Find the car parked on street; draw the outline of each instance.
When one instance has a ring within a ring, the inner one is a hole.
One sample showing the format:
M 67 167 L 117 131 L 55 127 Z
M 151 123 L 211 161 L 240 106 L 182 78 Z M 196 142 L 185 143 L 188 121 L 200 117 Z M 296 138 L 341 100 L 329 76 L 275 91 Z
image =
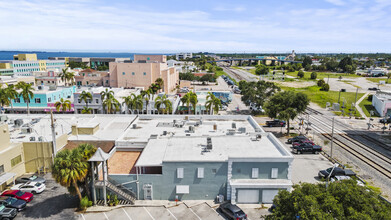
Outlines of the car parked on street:
M 0 196 L 0 205 L 3 205 L 9 208 L 14 208 L 18 210 L 19 211 L 23 210 L 26 206 L 26 201 L 20 200 L 12 197 L 4 196 Z
M 319 171 L 318 176 L 320 178 L 326 178 L 330 175 L 330 177 L 341 176 L 356 176 L 356 174 L 351 170 L 347 169 L 343 169 L 339 167 L 335 167 L 333 171 L 333 167 L 330 167 L 330 168 L 323 170 Z M 329 174 L 331 173 L 331 175 Z
M 315 143 L 311 140 L 308 139 L 304 140 L 300 140 L 296 142 L 294 142 L 292 143 L 292 147 L 295 148 L 303 144 L 308 144 L 315 145 Z
M 8 208 L 3 205 L 0 205 L 0 219 L 3 220 L 9 220 L 14 219 L 17 214 L 17 210 L 13 208 Z
M 19 177 L 16 180 L 17 183 L 26 183 L 32 181 L 40 183 L 45 183 L 46 181 L 46 179 L 38 176 L 36 175 L 23 175 Z
M 322 147 L 318 145 L 314 145 L 310 143 L 304 143 L 300 145 L 293 148 L 293 152 L 297 154 L 310 153 L 317 154 L 321 152 L 322 151 Z
M 40 193 L 42 193 L 46 188 L 45 184 L 36 182 L 29 182 L 25 183 L 17 184 L 11 187 L 11 190 L 20 190 L 24 192 L 27 192 L 35 194 Z
M 218 210 L 222 213 L 227 217 L 230 219 L 237 220 L 246 220 L 248 219 L 246 214 L 237 206 L 230 203 L 224 203 L 219 206 Z
M 266 121 L 266 126 L 271 127 L 285 127 L 286 123 L 285 121 L 279 119 L 275 119 L 272 121 Z
M 29 202 L 33 200 L 33 194 L 28 192 L 23 192 L 19 190 L 6 190 L 0 195 L 2 196 L 6 196 L 13 197 L 17 199 L 23 200 L 27 202 Z
M 289 138 L 287 141 L 288 144 L 292 144 L 292 143 L 304 140 L 308 140 L 308 138 L 304 136 L 295 136 L 297 137 Z

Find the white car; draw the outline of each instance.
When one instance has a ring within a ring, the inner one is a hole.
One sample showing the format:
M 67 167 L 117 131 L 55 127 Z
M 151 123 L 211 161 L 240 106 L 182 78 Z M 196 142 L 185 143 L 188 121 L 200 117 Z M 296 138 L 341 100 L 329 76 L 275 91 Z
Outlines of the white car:
M 36 182 L 30 181 L 32 182 L 23 183 L 14 185 L 12 188 L 11 186 L 11 190 L 19 190 L 23 192 L 27 192 L 32 193 L 34 194 L 43 192 L 46 188 L 46 185 L 42 183 Z

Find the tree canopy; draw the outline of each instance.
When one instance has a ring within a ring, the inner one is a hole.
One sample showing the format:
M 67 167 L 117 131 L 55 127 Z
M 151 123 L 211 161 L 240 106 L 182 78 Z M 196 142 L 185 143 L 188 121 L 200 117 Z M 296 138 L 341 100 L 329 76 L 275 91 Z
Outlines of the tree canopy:
M 277 207 L 272 214 L 266 217 L 266 219 L 297 219 L 298 216 L 301 219 L 350 219 L 354 220 L 377 219 L 391 219 L 391 206 L 383 201 L 372 191 L 363 186 L 358 186 L 355 180 L 344 180 L 340 182 L 333 182 L 326 188 L 324 183 L 315 184 L 303 183 L 300 185 L 293 185 L 293 192 L 284 191 L 280 191 L 274 199 L 274 203 Z
M 306 67 L 307 65 L 311 65 L 312 64 L 312 60 L 311 57 L 307 56 L 306 56 L 303 61 L 302 66 Z
M 257 108 L 264 105 L 264 102 L 268 100 L 269 96 L 270 97 L 277 92 L 281 90 L 277 85 L 272 82 L 268 82 L 261 80 L 263 81 L 254 82 L 240 81 L 239 84 L 239 88 L 241 91 L 241 95 L 242 95 L 241 99 L 246 105 L 250 105 L 250 103 L 254 103 Z

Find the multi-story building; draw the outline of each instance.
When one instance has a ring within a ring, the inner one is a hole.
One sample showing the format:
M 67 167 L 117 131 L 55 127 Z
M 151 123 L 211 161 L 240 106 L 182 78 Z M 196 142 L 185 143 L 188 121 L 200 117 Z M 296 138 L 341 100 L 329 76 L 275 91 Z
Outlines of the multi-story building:
M 172 93 L 175 89 L 179 82 L 179 74 L 175 67 L 168 67 L 165 55 L 135 55 L 134 58 L 135 59 L 133 63 L 119 63 L 111 62 L 109 66 L 110 68 L 110 87 L 126 87 L 124 88 L 140 87 L 146 89 L 159 78 L 162 78 L 164 82 L 164 85 L 162 89 L 165 93 Z
M 373 95 L 372 102 L 372 104 L 375 108 L 378 114 L 382 117 L 390 117 L 391 115 L 391 91 L 377 91 L 375 95 Z
M 37 55 L 35 54 L 18 54 L 13 56 L 13 60 L 26 61 L 37 61 L 38 59 L 37 60 Z
M 173 60 L 169 60 L 167 61 L 168 67 L 175 67 L 178 72 L 181 73 L 193 72 L 199 69 L 194 65 L 194 63 L 193 62 L 181 61 Z
M 193 54 L 191 53 L 177 53 L 176 56 L 176 60 L 184 60 L 188 58 L 193 58 Z
M 98 71 L 91 69 L 86 69 L 79 72 L 78 75 L 75 75 L 75 82 L 77 86 L 110 86 L 110 76 L 109 72 L 99 71 Z
M 52 60 L 65 60 L 68 65 L 70 61 L 71 62 L 74 62 L 83 63 L 87 66 L 93 68 L 91 69 L 95 69 L 98 67 L 102 66 L 106 66 L 108 67 L 110 62 L 129 62 L 132 60 L 129 58 L 117 58 L 99 57 L 95 57 L 97 58 L 91 57 L 50 57 L 47 59 Z
M 15 76 L 11 75 L 13 76 L 0 76 L 0 88 L 5 85 L 15 85 L 19 82 L 23 81 L 24 82 L 32 85 L 35 86 L 35 77 L 31 76 Z
M 4 62 L 6 63 L 0 63 L 0 75 L 10 76 L 14 75 L 14 71 L 11 66 L 10 63 Z
M 38 85 L 51 86 L 65 86 L 65 81 L 60 78 L 62 77 L 59 77 L 59 73 L 61 73 L 57 70 L 51 70 L 47 71 L 39 71 L 33 72 L 33 76 L 35 76 L 36 82 Z
M 33 90 L 34 95 L 29 103 L 29 108 L 31 113 L 43 113 L 48 112 L 52 109 L 55 113 L 56 110 L 54 104 L 62 98 L 66 100 L 67 99 L 73 101 L 73 93 L 76 92 L 76 86 L 67 87 L 45 86 L 39 86 L 36 87 L 34 91 Z M 21 96 L 19 98 L 12 100 L 13 110 L 14 111 L 19 113 L 23 113 L 27 112 L 27 104 Z M 73 104 L 72 103 L 71 109 L 67 112 L 74 112 Z M 12 106 L 7 106 L 6 110 L 10 111 Z

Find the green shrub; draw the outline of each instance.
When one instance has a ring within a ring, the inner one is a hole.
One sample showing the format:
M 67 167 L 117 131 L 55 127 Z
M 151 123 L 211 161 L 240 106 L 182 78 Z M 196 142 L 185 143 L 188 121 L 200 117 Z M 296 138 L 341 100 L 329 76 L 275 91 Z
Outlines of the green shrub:
M 329 91 L 330 87 L 329 84 L 326 83 L 322 85 L 321 90 L 324 91 Z
M 297 75 L 299 79 L 300 78 L 303 78 L 304 76 L 304 72 L 301 70 L 300 70 Z
M 318 80 L 317 84 L 320 88 L 321 87 L 325 84 L 325 81 L 322 79 L 321 79 L 319 80 Z
M 368 101 L 372 101 L 373 97 L 372 93 L 371 95 L 369 95 L 367 99 Z
M 84 196 L 80 202 L 80 209 L 84 211 L 85 210 L 89 207 L 92 206 L 92 201 L 89 201 L 88 197 L 86 195 L 85 198 Z
M 312 78 L 310 79 L 316 79 L 317 77 L 317 73 L 316 72 L 312 72 L 310 77 Z

